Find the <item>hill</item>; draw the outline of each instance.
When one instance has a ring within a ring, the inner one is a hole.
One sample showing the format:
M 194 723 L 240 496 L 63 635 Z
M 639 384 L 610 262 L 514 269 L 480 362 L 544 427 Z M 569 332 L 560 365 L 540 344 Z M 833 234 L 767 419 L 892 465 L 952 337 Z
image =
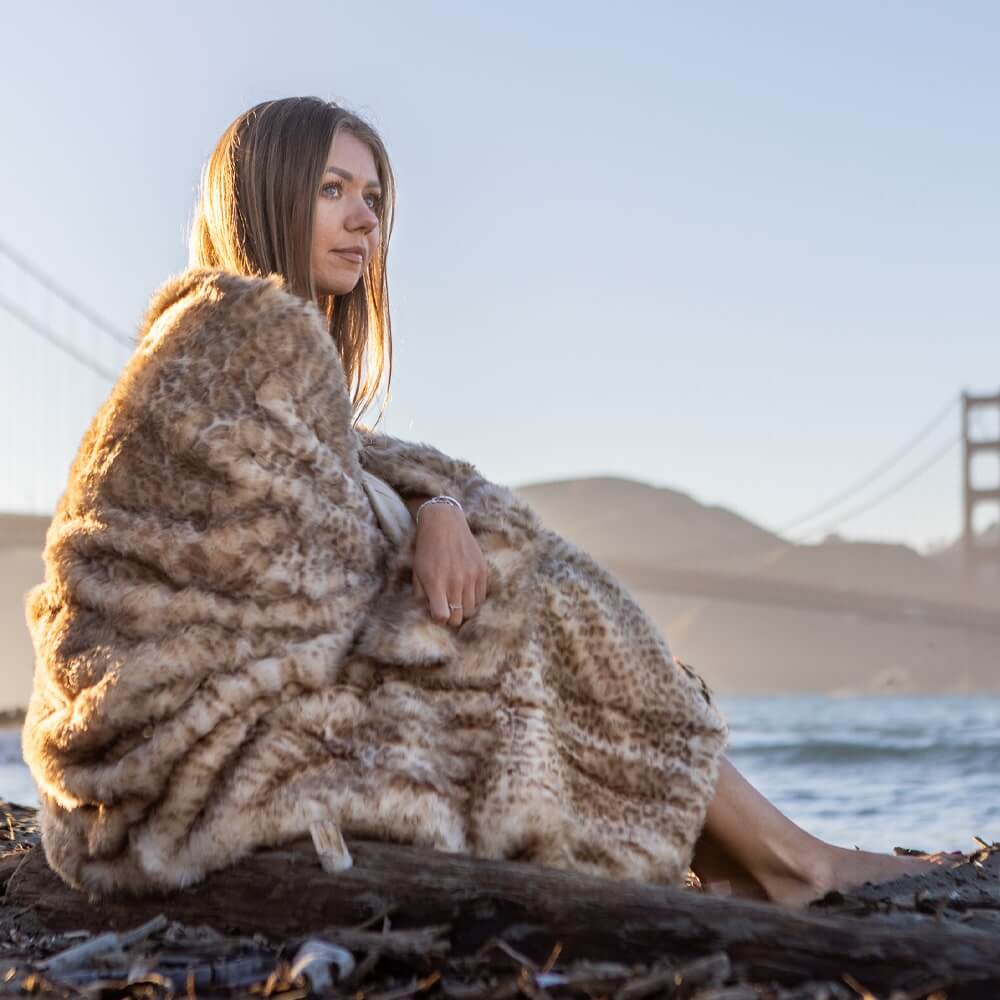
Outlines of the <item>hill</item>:
M 725 507 L 703 505 L 686 493 L 622 478 L 596 477 L 519 486 L 515 491 L 536 510 L 546 524 L 585 549 L 619 577 L 666 634 L 675 653 L 695 664 L 716 688 L 727 693 L 768 693 L 778 691 L 828 691 L 852 693 L 1000 690 L 993 665 L 1000 634 L 1000 586 L 967 591 L 959 561 L 924 556 L 906 545 L 830 540 L 818 545 L 794 545 Z

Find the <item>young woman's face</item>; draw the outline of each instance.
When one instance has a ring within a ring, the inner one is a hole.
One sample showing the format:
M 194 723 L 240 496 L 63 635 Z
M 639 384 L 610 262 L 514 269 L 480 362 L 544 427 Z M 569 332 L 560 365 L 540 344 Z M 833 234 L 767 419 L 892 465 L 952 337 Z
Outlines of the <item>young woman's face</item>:
M 380 233 L 377 211 L 382 197 L 374 156 L 368 145 L 347 131 L 340 131 L 332 141 L 317 198 L 311 248 L 313 277 L 318 295 L 336 295 L 348 293 L 355 287 L 379 245 Z

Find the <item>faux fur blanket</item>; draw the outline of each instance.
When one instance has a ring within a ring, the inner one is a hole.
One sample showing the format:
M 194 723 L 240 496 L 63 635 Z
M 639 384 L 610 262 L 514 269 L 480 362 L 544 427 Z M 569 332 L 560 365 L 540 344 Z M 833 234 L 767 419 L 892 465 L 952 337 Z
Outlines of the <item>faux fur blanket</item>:
M 612 876 L 678 884 L 687 871 L 713 789 L 727 730 L 703 681 L 671 655 L 664 638 L 619 583 L 588 555 L 546 527 L 508 488 L 487 481 L 474 466 L 430 447 L 352 427 L 348 389 L 339 356 L 317 309 L 285 289 L 279 278 L 251 279 L 217 271 L 191 270 L 169 281 L 153 298 L 135 354 L 85 435 L 47 538 L 45 581 L 28 595 L 28 617 L 38 660 L 22 748 L 40 792 L 43 844 L 50 864 L 68 883 L 96 894 L 185 886 L 263 846 L 281 844 L 331 822 L 346 833 L 492 857 L 516 858 Z M 460 500 L 489 566 L 489 595 L 478 613 L 458 628 L 433 622 L 412 589 L 412 544 L 393 545 L 380 530 L 360 479 L 364 468 L 404 495 L 449 493 Z

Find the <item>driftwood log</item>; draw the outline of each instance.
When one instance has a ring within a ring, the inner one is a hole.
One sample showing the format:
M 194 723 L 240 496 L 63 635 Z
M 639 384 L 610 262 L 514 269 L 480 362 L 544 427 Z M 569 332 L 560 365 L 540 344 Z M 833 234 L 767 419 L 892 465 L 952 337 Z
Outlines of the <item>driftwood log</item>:
M 224 933 L 260 932 L 274 939 L 373 923 L 389 913 L 394 931 L 447 926 L 451 956 L 472 955 L 496 939 L 540 966 L 558 943 L 563 958 L 648 964 L 725 953 L 737 978 L 794 985 L 809 980 L 855 981 L 881 997 L 897 989 L 907 996 L 924 996 L 937 986 L 947 986 L 947 998 L 1000 996 L 1000 947 L 993 927 L 969 927 L 969 917 L 1000 911 L 1000 884 L 990 851 L 962 868 L 873 888 L 867 896 L 830 896 L 822 909 L 796 911 L 764 903 L 719 898 L 696 892 L 587 877 L 526 864 L 482 860 L 397 845 L 352 841 L 353 867 L 341 873 L 326 874 L 310 845 L 263 851 L 187 890 L 139 898 L 125 897 L 92 903 L 68 887 L 49 869 L 39 846 L 28 851 L 8 881 L 5 906 L 30 907 L 41 925 L 53 931 L 127 929 L 162 914 L 187 924 L 207 924 Z

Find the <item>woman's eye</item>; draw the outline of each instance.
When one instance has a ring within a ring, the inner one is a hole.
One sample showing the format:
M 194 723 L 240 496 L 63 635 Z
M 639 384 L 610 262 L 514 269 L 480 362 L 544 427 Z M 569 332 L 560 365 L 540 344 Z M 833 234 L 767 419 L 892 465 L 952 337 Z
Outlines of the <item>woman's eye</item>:
M 342 184 L 339 182 L 331 182 L 324 184 L 321 188 L 321 193 L 329 197 L 340 197 L 342 193 Z M 382 204 L 382 195 L 373 193 L 365 195 L 365 201 L 373 211 L 378 212 Z

